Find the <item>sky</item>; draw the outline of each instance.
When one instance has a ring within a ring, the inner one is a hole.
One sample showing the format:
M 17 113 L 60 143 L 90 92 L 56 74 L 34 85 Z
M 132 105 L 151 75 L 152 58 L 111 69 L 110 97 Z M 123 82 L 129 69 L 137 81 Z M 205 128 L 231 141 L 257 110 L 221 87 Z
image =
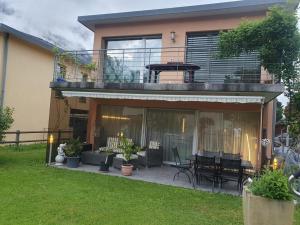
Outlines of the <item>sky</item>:
M 67 50 L 92 49 L 93 39 L 93 32 L 86 28 L 76 20 L 78 16 L 119 12 L 163 8 L 175 7 L 205 4 L 220 2 L 224 2 L 235 1 L 233 0 L 149 0 L 75 0 L 0 0 L 0 22 L 10 26 L 18 30 L 40 37 L 53 43 Z M 282 96 L 278 98 L 285 104 L 288 102 L 285 97 Z
M 153 0 L 149 1 L 143 0 L 38 0 L 0 0 L 0 23 L 3 23 L 21 31 L 40 37 L 69 50 L 88 49 L 92 49 L 93 37 L 93 33 L 77 21 L 77 16 L 110 13 L 150 9 L 174 7 L 221 2 L 232 1 L 234 0 Z

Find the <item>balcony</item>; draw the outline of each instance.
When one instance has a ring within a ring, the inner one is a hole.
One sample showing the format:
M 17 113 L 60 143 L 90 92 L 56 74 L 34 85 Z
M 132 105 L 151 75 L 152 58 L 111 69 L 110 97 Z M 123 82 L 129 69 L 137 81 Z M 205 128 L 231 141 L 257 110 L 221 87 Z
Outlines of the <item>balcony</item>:
M 278 94 L 284 92 L 284 87 L 279 84 L 274 84 L 273 76 L 269 74 L 262 68 L 257 54 L 245 54 L 239 57 L 235 57 L 226 59 L 218 59 L 216 49 L 210 49 L 198 47 L 170 47 L 168 48 L 139 48 L 117 49 L 107 49 L 84 51 L 63 52 L 55 55 L 55 68 L 53 80 L 51 84 L 51 88 L 80 90 L 91 91 L 96 90 L 105 91 L 114 89 L 120 91 L 191 91 L 214 92 L 270 92 Z

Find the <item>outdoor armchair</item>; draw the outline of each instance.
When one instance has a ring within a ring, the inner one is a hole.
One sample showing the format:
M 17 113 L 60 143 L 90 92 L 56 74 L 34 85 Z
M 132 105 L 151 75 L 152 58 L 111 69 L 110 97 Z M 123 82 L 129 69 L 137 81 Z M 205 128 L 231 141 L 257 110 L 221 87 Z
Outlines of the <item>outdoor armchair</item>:
M 152 141 L 150 141 L 149 146 L 143 151 L 137 153 L 138 156 L 139 164 L 146 167 L 150 167 L 161 166 L 163 162 L 163 149 L 158 142 Z

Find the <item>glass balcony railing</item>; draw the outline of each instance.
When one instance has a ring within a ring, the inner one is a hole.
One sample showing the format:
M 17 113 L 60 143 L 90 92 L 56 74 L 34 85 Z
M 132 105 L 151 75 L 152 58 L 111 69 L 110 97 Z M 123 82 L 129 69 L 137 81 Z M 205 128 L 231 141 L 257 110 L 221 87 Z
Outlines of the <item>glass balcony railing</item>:
M 55 68 L 53 82 L 85 82 L 108 83 L 168 83 L 172 84 L 191 83 L 272 83 L 274 82 L 273 76 L 267 73 L 261 66 L 259 56 L 254 53 L 241 55 L 243 56 L 223 59 L 218 58 L 218 53 L 216 49 L 208 49 L 204 47 L 171 47 L 165 48 L 105 49 L 86 51 L 59 52 L 55 57 Z

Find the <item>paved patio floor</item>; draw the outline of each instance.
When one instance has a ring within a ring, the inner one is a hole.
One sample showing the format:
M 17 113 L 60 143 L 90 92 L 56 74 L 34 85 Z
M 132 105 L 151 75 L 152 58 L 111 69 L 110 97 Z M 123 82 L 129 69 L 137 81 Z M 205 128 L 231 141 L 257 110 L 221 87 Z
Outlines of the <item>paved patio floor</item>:
M 57 168 L 86 172 L 95 173 L 101 174 L 109 176 L 116 176 L 134 180 L 137 180 L 154 183 L 179 187 L 193 189 L 193 185 L 189 181 L 187 177 L 183 173 L 173 181 L 174 174 L 177 172 L 177 169 L 172 167 L 168 165 L 163 165 L 162 167 L 142 168 L 138 169 L 134 171 L 132 176 L 126 177 L 122 175 L 120 170 L 110 167 L 110 171 L 106 173 L 99 171 L 99 166 L 95 166 L 83 164 L 81 164 L 80 167 L 74 169 L 66 167 L 65 165 L 61 166 L 51 165 Z M 214 187 L 214 192 L 218 192 L 235 195 L 240 195 L 236 188 L 236 183 L 228 182 L 223 185 L 222 189 L 219 189 L 217 184 L 215 188 Z M 195 189 L 210 192 L 212 192 L 212 183 L 208 181 L 203 180 L 200 185 L 196 185 Z

